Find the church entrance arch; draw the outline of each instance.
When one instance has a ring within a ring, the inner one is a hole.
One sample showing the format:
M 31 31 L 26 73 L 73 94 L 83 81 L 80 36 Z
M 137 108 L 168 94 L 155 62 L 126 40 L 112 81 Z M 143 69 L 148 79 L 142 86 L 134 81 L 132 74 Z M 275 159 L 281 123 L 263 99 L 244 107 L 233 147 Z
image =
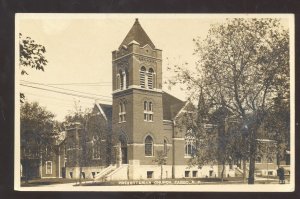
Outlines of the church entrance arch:
M 121 152 L 120 156 L 121 164 L 128 164 L 127 149 L 127 141 L 126 137 L 122 134 L 122 136 L 121 134 L 119 138 L 120 148 L 120 154 Z

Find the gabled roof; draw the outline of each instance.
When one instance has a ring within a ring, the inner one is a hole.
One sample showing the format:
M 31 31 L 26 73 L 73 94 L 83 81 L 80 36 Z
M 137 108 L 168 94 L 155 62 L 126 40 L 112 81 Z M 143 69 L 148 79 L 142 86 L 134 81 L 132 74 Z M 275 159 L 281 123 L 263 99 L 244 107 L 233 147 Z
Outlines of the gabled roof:
M 111 122 L 112 118 L 112 105 L 106 104 L 96 103 L 94 108 L 94 112 L 95 110 L 100 112 L 101 116 L 102 114 L 103 116 L 104 117 L 106 121 Z
M 102 109 L 108 121 L 109 119 L 111 122 L 112 118 L 112 105 L 104 104 L 99 104 L 99 105 Z
M 163 109 L 163 119 L 166 120 L 173 120 L 180 110 L 185 106 L 186 102 L 183 101 L 165 92 L 164 91 L 162 95 Z
M 142 47 L 148 44 L 151 48 L 155 49 L 155 46 L 139 23 L 138 19 L 136 19 L 136 20 L 132 27 L 121 44 L 120 47 L 124 46 L 123 45 L 127 46 L 128 45 L 133 41 L 135 42 L 133 43 L 138 43 Z

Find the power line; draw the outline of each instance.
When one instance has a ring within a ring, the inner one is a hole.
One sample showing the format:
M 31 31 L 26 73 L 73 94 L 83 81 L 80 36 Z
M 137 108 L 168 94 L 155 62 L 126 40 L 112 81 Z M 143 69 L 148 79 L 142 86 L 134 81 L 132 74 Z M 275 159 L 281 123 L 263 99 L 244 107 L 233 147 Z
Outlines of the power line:
M 69 104 L 70 106 L 71 102 L 75 102 L 73 101 L 74 99 L 74 97 L 72 101 L 72 99 L 66 99 L 58 98 L 50 96 L 41 95 L 28 92 L 24 91 L 26 92 L 22 92 L 26 94 L 26 95 L 30 95 L 35 96 L 39 98 L 41 97 L 42 98 L 47 98 L 47 100 L 51 100 L 60 101 L 57 103 L 65 104 Z M 90 105 L 93 103 L 85 101 L 80 101 L 81 104 Z
M 28 81 L 22 80 L 21 81 L 25 82 L 24 84 L 35 84 L 49 87 L 63 90 L 75 92 L 83 94 L 98 96 L 107 98 L 111 98 L 111 96 L 100 95 L 98 94 L 90 93 L 86 92 L 78 91 L 71 89 L 67 89 L 59 87 L 54 86 L 50 86 L 46 84 L 35 82 Z M 29 82 L 27 83 L 26 82 Z
M 110 81 L 104 81 L 100 82 L 81 82 L 65 83 L 47 83 L 47 85 L 88 85 L 86 86 L 91 85 L 100 85 L 98 86 L 104 85 L 104 86 L 108 85 L 112 85 L 112 82 Z M 25 80 L 20 80 L 23 81 L 27 81 Z
M 111 100 L 103 99 L 99 98 L 95 98 L 88 96 L 81 95 L 77 94 L 73 94 L 60 91 L 50 90 L 52 89 L 43 88 L 32 86 L 26 85 L 21 83 L 20 85 L 23 86 L 32 88 L 46 91 L 57 93 L 68 95 L 73 96 L 85 98 L 90 99 L 95 99 L 93 100 L 100 99 L 98 100 L 104 101 L 111 102 Z
M 72 85 L 87 86 L 111 86 L 112 84 L 112 82 L 97 82 L 93 83 L 51 83 L 49 84 L 48 82 L 48 85 Z
M 111 84 L 103 85 L 96 85 L 98 84 L 91 85 L 93 84 L 89 85 L 79 85 L 81 84 L 75 85 L 69 85 L 61 84 L 57 84 L 58 85 L 71 86 L 77 86 L 92 87 L 103 87 L 107 86 L 111 87 L 112 85 Z M 50 85 L 56 85 L 56 84 L 47 84 Z

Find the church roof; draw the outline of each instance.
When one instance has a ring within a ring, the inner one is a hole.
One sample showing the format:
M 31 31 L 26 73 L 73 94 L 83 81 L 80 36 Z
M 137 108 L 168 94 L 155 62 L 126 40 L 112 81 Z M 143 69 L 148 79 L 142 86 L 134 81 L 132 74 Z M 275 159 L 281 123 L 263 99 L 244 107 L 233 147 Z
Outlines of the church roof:
M 96 103 L 94 109 L 95 110 L 100 112 L 100 113 L 104 118 L 107 122 L 108 127 L 107 125 L 107 127 L 111 130 L 109 131 L 111 134 L 112 124 L 112 105 L 106 104 Z
M 108 120 L 111 120 L 112 118 L 112 105 L 104 104 L 99 103 L 99 105 L 102 109 L 104 113 Z
M 140 44 L 142 47 L 148 44 L 151 48 L 155 49 L 155 46 L 140 24 L 137 18 L 135 21 L 135 22 L 130 30 L 121 44 L 120 47 L 124 45 L 126 46 L 132 42 Z
M 166 120 L 173 120 L 178 113 L 184 106 L 187 103 L 165 92 L 164 91 L 162 95 L 163 107 L 163 119 Z

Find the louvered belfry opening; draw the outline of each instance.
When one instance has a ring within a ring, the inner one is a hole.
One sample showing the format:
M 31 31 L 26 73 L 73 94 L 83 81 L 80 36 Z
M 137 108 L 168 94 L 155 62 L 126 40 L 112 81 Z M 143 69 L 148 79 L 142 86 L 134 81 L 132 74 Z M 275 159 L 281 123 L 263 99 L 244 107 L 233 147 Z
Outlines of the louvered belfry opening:
M 140 70 L 140 84 L 141 88 L 145 88 L 145 86 L 146 88 L 145 83 L 146 69 L 143 65 Z

